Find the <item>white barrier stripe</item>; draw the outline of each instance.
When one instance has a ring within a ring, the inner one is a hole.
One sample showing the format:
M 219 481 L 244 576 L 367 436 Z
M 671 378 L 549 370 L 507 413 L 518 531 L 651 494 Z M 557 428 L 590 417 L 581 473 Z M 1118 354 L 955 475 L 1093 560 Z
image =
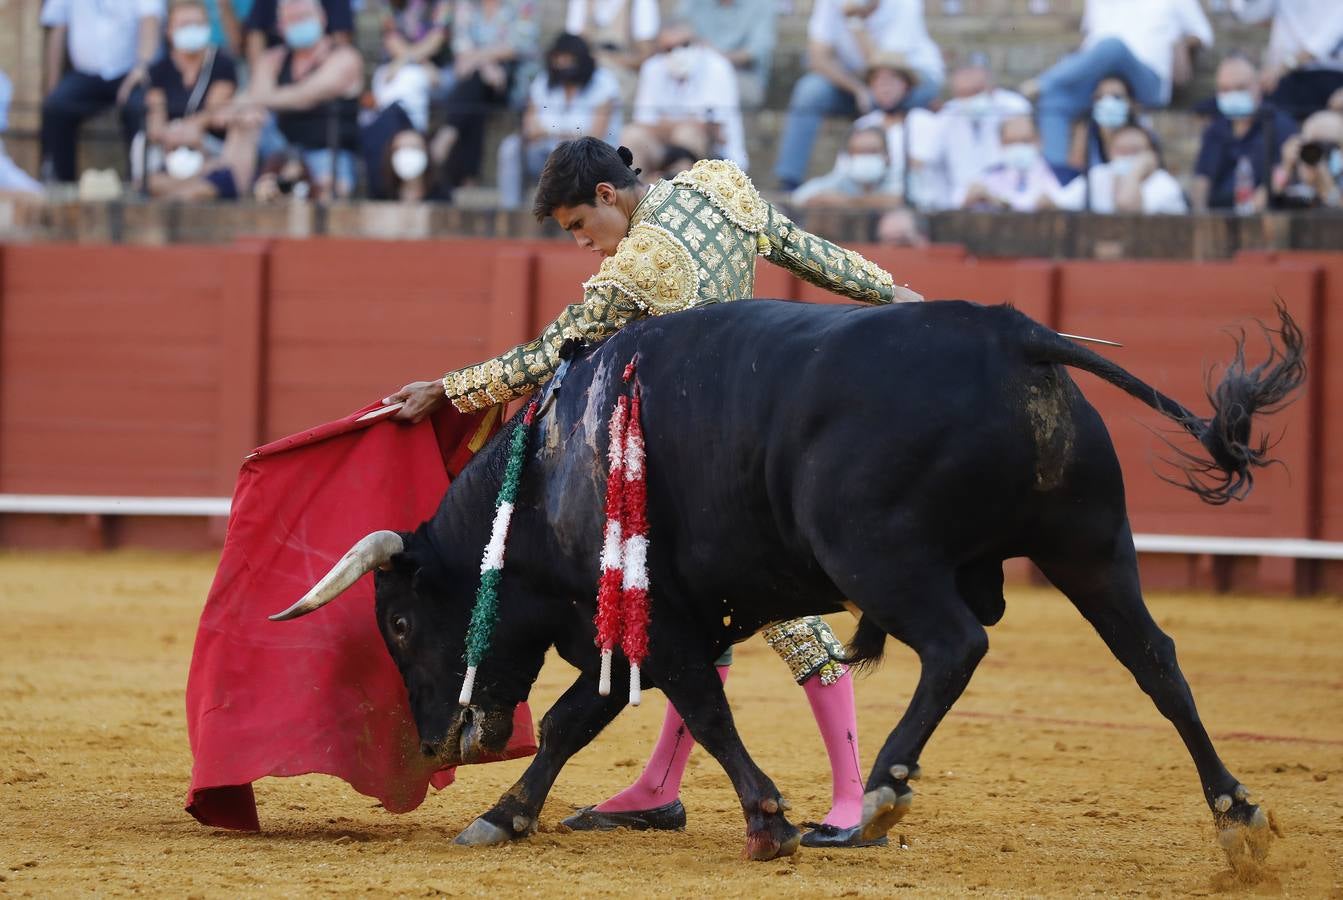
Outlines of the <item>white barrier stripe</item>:
M 1133 540 L 1139 553 L 1201 554 L 1216 555 L 1277 557 L 1307 559 L 1343 560 L 1343 543 L 1291 538 L 1253 538 L 1144 534 L 1136 534 Z
M 201 516 L 229 516 L 231 499 L 223 497 L 155 497 L 0 494 L 0 513 L 96 515 Z
M 86 515 L 118 515 L 227 517 L 232 503 L 227 497 L 158 497 L 34 494 L 0 494 L 0 513 Z M 1307 559 L 1343 560 L 1343 543 L 1295 538 L 1257 538 L 1148 534 L 1135 534 L 1134 540 L 1138 553 L 1255 556 Z

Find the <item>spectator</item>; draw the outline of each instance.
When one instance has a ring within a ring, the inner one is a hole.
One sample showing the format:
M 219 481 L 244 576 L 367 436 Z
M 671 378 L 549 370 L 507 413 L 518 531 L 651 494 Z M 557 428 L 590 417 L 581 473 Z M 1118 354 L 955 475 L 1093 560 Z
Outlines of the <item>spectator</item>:
M 1274 174 L 1278 205 L 1287 208 L 1338 208 L 1343 205 L 1340 194 L 1343 189 L 1343 114 L 1332 110 L 1324 110 L 1311 115 L 1303 124 L 1300 134 L 1289 139 L 1284 145 L 1282 162 Z
M 678 18 L 693 24 L 699 38 L 723 54 L 733 65 L 737 74 L 739 99 L 746 109 L 756 109 L 763 106 L 776 38 L 776 3 L 772 0 L 680 0 Z
M 1074 123 L 1067 167 L 1077 172 L 1109 160 L 1111 140 L 1117 129 L 1125 125 L 1148 126 L 1148 121 L 1134 97 L 1132 88 L 1124 78 L 1116 75 L 1104 78 L 1096 85 L 1089 114 Z
M 382 183 L 385 187 L 387 197 L 405 203 L 421 202 L 429 198 L 433 191 L 433 171 L 428 165 L 428 147 L 423 133 L 413 129 L 403 129 L 396 134 L 388 146 L 380 166 Z
M 923 168 L 935 153 L 940 140 L 937 116 L 923 109 L 906 109 L 905 101 L 910 92 L 918 83 L 918 73 L 910 67 L 901 53 L 874 53 L 867 70 L 866 83 L 875 109 L 854 122 L 854 128 L 879 128 L 885 133 L 889 156 L 890 176 L 902 185 L 902 196 L 923 183 Z
M 42 108 L 41 141 L 44 174 L 60 182 L 74 182 L 76 175 L 76 145 L 80 123 L 114 104 L 120 108 L 123 132 L 128 144 L 139 129 L 142 116 L 142 90 L 150 65 L 159 52 L 160 30 L 164 14 L 164 0 L 126 0 L 114 3 L 101 0 L 44 0 L 40 23 L 48 28 L 45 67 L 46 96 Z M 71 71 L 64 73 L 67 49 Z
M 41 185 L 11 159 L 5 151 L 2 140 L 0 140 L 0 196 L 17 194 L 41 195 Z M 8 111 L 12 96 L 12 84 L 4 72 L 0 70 L 0 139 L 7 130 L 8 122 Z
M 633 99 L 640 67 L 654 50 L 654 43 L 661 26 L 658 0 L 569 0 L 564 31 L 583 37 L 594 51 L 598 64 L 614 74 L 621 86 L 623 104 L 628 105 Z
M 151 173 L 161 170 L 165 151 L 184 147 L 215 157 L 222 147 L 224 131 L 216 117 L 230 104 L 236 90 L 238 77 L 235 62 L 228 53 L 212 44 L 207 11 L 203 0 L 170 0 L 167 34 L 171 50 L 150 67 L 148 89 L 145 96 L 146 128 L 141 140 L 149 143 L 142 156 L 133 146 L 132 171 L 140 174 L 145 166 Z M 178 171 L 183 171 L 181 160 L 196 159 L 196 155 L 179 153 Z
M 318 0 L 279 0 L 278 16 L 285 46 L 268 50 L 260 57 L 247 90 L 226 113 L 231 129 L 241 119 L 252 125 L 257 113 L 271 112 L 273 120 L 259 136 L 261 154 L 266 159 L 289 150 L 299 155 L 312 175 L 316 196 L 350 196 L 356 180 L 356 152 L 360 143 L 357 119 L 364 64 L 358 52 L 327 33 L 324 10 Z M 248 185 L 238 184 L 239 192 L 245 191 Z
M 781 188 L 792 191 L 805 177 L 816 135 L 824 115 L 842 115 L 851 118 L 871 111 L 872 101 L 862 77 L 868 57 L 875 51 L 903 52 L 919 75 L 919 85 L 906 100 L 906 106 L 924 106 L 938 95 L 945 76 L 941 53 L 928 35 L 924 21 L 922 0 L 867 0 L 861 3 L 844 0 L 816 0 L 808 25 L 808 70 L 793 88 L 775 170 Z
M 922 230 L 918 218 L 914 212 L 907 208 L 897 208 L 884 213 L 878 221 L 877 230 L 877 240 L 883 244 L 900 247 L 921 248 L 926 247 L 929 242 Z
M 1298 130 L 1294 119 L 1273 107 L 1262 105 L 1258 73 L 1252 63 L 1243 56 L 1230 56 L 1221 63 L 1216 74 L 1217 110 L 1203 134 L 1192 187 L 1192 206 L 1196 212 L 1246 206 L 1252 202 L 1254 211 L 1262 211 L 1268 206 L 1268 186 L 1272 169 L 1280 162 L 1282 143 Z M 1253 189 L 1252 200 L 1236 197 L 1238 172 L 1250 173 L 1246 186 Z
M 531 85 L 521 133 L 509 135 L 500 143 L 498 151 L 500 206 L 514 210 L 521 205 L 524 182 L 539 174 L 549 154 L 562 140 L 589 135 L 615 144 L 620 131 L 620 85 L 611 70 L 598 66 L 586 41 L 577 35 L 565 33 L 558 36 L 548 50 L 545 71 L 537 75 Z
M 1178 181 L 1164 168 L 1154 140 L 1146 130 L 1137 125 L 1124 125 L 1116 131 L 1111 144 L 1112 155 L 1109 162 L 1093 167 L 1067 184 L 1057 195 L 1055 202 L 1059 208 L 1071 210 L 1087 210 L 1098 213 L 1185 214 L 1188 207 Z
M 885 130 L 879 127 L 854 127 L 849 136 L 845 151 L 838 155 L 835 166 L 831 172 L 810 180 L 794 191 L 790 201 L 795 205 L 810 208 L 840 208 L 874 210 L 887 210 L 901 205 L 903 200 L 902 184 L 890 164 Z
M 1192 49 L 1213 44 L 1212 29 L 1197 0 L 1087 0 L 1082 23 L 1084 38 L 1081 49 L 1066 56 L 1036 79 L 1022 86 L 1028 97 L 1037 94 L 1040 126 L 1046 158 L 1055 166 L 1067 165 L 1070 125 L 1086 108 L 1100 79 L 1119 74 L 1132 86 L 1134 98 L 1148 108 L 1165 107 L 1170 101 L 1173 83 L 1184 83 L 1190 71 Z
M 986 168 L 961 197 L 958 205 L 966 208 L 1001 211 L 1032 212 L 1054 208 L 1054 198 L 1061 187 L 1057 176 L 1042 155 L 1036 127 L 1029 115 L 1006 118 L 1000 126 L 1001 146 L 999 160 Z
M 165 171 L 149 176 L 150 189 L 154 196 L 183 201 L 235 200 L 250 190 L 258 158 L 257 149 L 262 127 L 267 121 L 268 113 L 259 106 L 235 103 L 226 112 L 230 122 L 225 140 L 218 156 L 213 159 L 200 158 L 193 166 L 181 163 L 181 147 L 171 147 L 166 158 Z
M 252 5 L 245 19 L 244 30 L 245 54 L 250 71 L 256 67 L 263 52 L 268 48 L 284 43 L 278 11 L 284 0 L 252 0 Z M 352 0 L 320 0 L 328 33 L 332 41 L 339 44 L 352 44 L 354 22 L 353 17 Z
M 958 206 L 971 184 L 986 168 L 999 160 L 1001 125 L 1006 118 L 1031 114 L 1031 104 L 1018 93 L 998 87 L 985 59 L 976 58 L 952 72 L 948 86 L 952 96 L 937 114 L 932 143 L 926 154 L 928 160 L 913 190 L 914 206 L 932 210 Z
M 449 40 L 453 10 L 450 0 L 383 0 L 382 35 L 384 62 L 373 73 L 371 87 L 376 107 L 380 112 L 395 102 L 401 105 L 418 131 L 427 134 L 429 125 L 429 98 L 440 82 L 451 55 Z
M 731 63 L 715 49 L 697 41 L 693 29 L 686 23 L 674 22 L 665 27 L 657 39 L 660 52 L 649 58 L 641 68 L 631 124 L 625 127 L 620 141 L 633 151 L 636 166 L 652 170 L 660 166 L 671 143 L 687 149 L 699 157 L 724 157 L 746 169 L 747 159 L 736 80 Z
M 440 168 L 446 193 L 478 175 L 482 163 L 484 135 L 490 110 L 506 106 L 517 66 L 536 52 L 537 31 L 532 0 L 458 0 L 453 20 L 453 50 L 455 82 L 445 101 L 445 124 L 435 136 L 431 146 L 431 159 Z
M 675 145 L 669 145 L 662 162 L 660 174 L 662 178 L 669 179 L 673 178 L 678 174 L 691 168 L 701 159 L 686 148 Z
M 1242 21 L 1253 23 L 1273 19 L 1260 82 L 1270 103 L 1299 120 L 1329 105 L 1332 99 L 1343 104 L 1343 15 L 1338 0 L 1230 0 L 1231 9 Z

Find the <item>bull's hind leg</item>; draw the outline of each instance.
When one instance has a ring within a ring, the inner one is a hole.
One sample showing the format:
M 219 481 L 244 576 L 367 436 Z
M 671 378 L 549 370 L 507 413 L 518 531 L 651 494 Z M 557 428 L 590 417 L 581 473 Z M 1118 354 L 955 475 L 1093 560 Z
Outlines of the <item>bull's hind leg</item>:
M 919 755 L 940 722 L 962 693 L 988 647 L 987 633 L 957 590 L 953 571 L 930 568 L 916 556 L 903 556 L 899 562 L 874 573 L 869 565 L 861 579 L 842 577 L 835 579 L 848 598 L 862 608 L 864 619 L 911 647 L 919 657 L 921 668 L 920 679 L 906 711 L 881 749 L 865 787 L 861 839 L 876 840 L 902 819 L 912 804 L 913 792 L 907 781 L 917 776 Z M 854 567 L 834 567 L 841 571 L 854 571 Z
M 785 817 L 786 804 L 772 781 L 755 763 L 747 752 L 737 732 L 722 684 L 713 665 L 688 665 L 660 678 L 660 684 L 669 701 L 682 716 L 693 737 L 721 764 L 737 792 L 742 805 L 747 827 L 746 855 L 753 860 L 765 860 L 793 854 L 799 845 L 801 834 Z
M 1263 810 L 1248 801 L 1248 791 L 1223 765 L 1199 717 L 1192 694 L 1178 664 L 1174 644 L 1151 617 L 1142 596 L 1131 536 L 1126 529 L 1114 543 L 1120 548 L 1111 558 L 1089 558 L 1079 555 L 1064 559 L 1034 559 L 1041 569 L 1091 623 L 1119 661 L 1125 665 L 1162 714 L 1173 724 L 1191 754 L 1218 831 L 1219 842 L 1238 871 L 1252 861 L 1263 860 L 1270 840 L 1269 822 Z

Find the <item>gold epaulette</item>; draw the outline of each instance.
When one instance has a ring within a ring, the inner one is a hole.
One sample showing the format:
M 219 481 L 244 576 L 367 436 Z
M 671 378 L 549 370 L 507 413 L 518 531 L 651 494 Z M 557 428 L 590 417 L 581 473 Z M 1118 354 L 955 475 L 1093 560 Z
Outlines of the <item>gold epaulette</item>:
M 670 232 L 657 225 L 645 222 L 635 225 L 621 242 L 615 254 L 603 261 L 597 273 L 584 284 L 585 291 L 609 287 L 620 291 L 628 296 L 648 312 L 660 314 L 682 309 L 694 302 L 698 291 L 698 271 L 687 247 Z
M 754 187 L 749 178 L 736 164 L 726 160 L 703 160 L 671 179 L 674 185 L 689 187 L 705 196 L 732 223 L 750 233 L 759 233 L 767 224 L 769 207 Z

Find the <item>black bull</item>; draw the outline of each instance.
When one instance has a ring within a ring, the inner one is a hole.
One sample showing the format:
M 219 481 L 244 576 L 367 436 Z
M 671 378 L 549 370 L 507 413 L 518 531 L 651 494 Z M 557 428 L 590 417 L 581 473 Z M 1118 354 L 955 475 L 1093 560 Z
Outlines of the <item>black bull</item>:
M 775 621 L 854 606 L 862 615 L 850 650 L 854 661 L 875 660 L 889 634 L 917 652 L 922 672 L 907 710 L 879 752 L 866 786 L 863 838 L 884 834 L 910 806 L 921 751 L 989 648 L 986 629 L 1004 614 L 1002 561 L 1026 556 L 1073 602 L 1184 740 L 1232 862 L 1264 854 L 1268 819 L 1218 758 L 1178 664 L 1173 644 L 1143 604 L 1118 460 L 1103 422 L 1064 368 L 1093 372 L 1179 424 L 1195 441 L 1177 457 L 1181 483 L 1212 503 L 1243 496 L 1267 447 L 1251 444 L 1251 416 L 1284 405 L 1304 379 L 1302 335 L 1284 310 L 1268 362 L 1250 371 L 1243 363 L 1243 339 L 1211 398 L 1215 416 L 1202 419 L 1114 364 L 1009 308 L 950 301 L 870 309 L 753 300 L 638 321 L 574 363 L 554 404 L 532 434 L 513 520 L 492 650 L 479 669 L 472 707 L 459 708 L 465 634 L 506 456 L 508 428 L 467 467 L 432 518 L 411 534 L 376 533 L 352 550 L 347 565 L 280 617 L 309 613 L 375 566 L 377 622 L 405 680 L 425 752 L 452 764 L 505 745 L 515 704 L 526 698 L 550 646 L 581 673 L 541 721 L 539 752 L 519 781 L 457 839 L 463 844 L 497 843 L 531 833 L 559 769 L 625 706 L 625 667 L 618 665 L 611 695 L 600 697 L 593 622 L 606 478 L 606 420 L 620 391 L 622 370 L 637 352 L 646 434 L 652 611 L 644 681 L 663 690 L 701 744 L 724 766 L 743 804 L 749 857 L 762 859 L 793 852 L 799 840 L 777 788 L 745 752 L 713 663 L 725 648 Z

